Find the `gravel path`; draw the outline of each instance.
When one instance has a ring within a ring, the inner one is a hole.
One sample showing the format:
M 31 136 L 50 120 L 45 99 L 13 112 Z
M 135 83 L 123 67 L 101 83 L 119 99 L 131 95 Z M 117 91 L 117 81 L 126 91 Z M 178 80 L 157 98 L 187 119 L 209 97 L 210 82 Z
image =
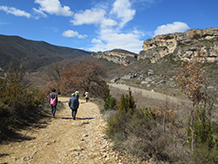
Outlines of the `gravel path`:
M 56 118 L 51 118 L 43 120 L 36 126 L 17 132 L 24 136 L 17 141 L 6 143 L 0 145 L 0 163 L 17 164 L 101 164 L 106 163 L 110 164 L 119 163 L 119 158 L 117 153 L 111 150 L 112 143 L 105 139 L 104 140 L 105 135 L 103 133 L 106 123 L 102 118 L 99 109 L 97 105 L 91 102 L 86 102 L 80 99 L 80 106 L 77 115 L 77 119 L 73 120 L 71 116 L 71 111 L 68 106 L 67 103 L 69 99 L 68 97 L 60 97 L 58 100 L 64 103 L 65 108 L 56 112 Z
M 123 84 L 108 83 L 109 86 L 123 90 L 124 90 L 128 91 L 130 87 L 132 93 L 134 93 L 140 95 L 144 97 L 147 97 L 152 99 L 156 99 L 164 101 L 166 101 L 167 98 L 167 101 L 170 101 L 174 103 L 179 103 L 184 102 L 182 103 L 186 102 L 184 103 L 190 102 L 186 100 L 182 100 L 175 97 L 169 96 L 165 97 L 167 96 L 164 94 L 158 93 L 153 91 L 149 91 L 147 90 L 134 87 Z

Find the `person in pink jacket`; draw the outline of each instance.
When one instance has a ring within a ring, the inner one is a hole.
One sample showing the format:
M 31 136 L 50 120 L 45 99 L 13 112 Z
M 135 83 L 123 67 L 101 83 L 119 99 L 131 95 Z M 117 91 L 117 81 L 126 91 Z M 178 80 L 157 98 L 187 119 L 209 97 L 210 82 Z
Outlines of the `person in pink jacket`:
M 58 101 L 58 97 L 56 92 L 55 94 L 56 90 L 56 89 L 53 88 L 51 93 L 49 94 L 48 98 L 48 102 L 51 106 L 52 117 L 53 116 L 55 119 L 56 106 L 57 108 Z

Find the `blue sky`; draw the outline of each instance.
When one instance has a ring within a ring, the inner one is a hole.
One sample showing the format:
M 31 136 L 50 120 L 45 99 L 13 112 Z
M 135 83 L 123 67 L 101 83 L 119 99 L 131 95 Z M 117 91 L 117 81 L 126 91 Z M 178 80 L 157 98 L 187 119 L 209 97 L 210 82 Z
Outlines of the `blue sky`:
M 211 27 L 218 27 L 218 0 L 0 0 L 0 34 L 7 35 L 16 35 L 28 39 L 38 41 L 44 41 L 54 45 L 62 46 L 81 49 L 88 51 L 104 51 L 119 48 L 138 53 L 142 50 L 143 41 L 160 34 L 179 32 L 185 32 L 190 29 L 203 29 Z

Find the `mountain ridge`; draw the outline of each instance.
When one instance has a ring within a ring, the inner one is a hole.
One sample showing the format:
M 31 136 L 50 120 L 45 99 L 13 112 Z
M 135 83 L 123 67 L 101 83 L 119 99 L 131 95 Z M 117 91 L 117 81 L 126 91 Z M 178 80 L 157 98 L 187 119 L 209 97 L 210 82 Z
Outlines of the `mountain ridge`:
M 127 65 L 131 64 L 137 60 L 138 54 L 131 52 L 127 50 L 121 49 L 112 49 L 114 50 L 110 50 L 102 52 L 101 51 L 91 55 L 95 58 L 107 59 L 105 60 L 111 61 L 115 63 L 120 64 L 127 66 Z
M 142 49 L 138 54 L 122 49 L 116 49 L 100 52 L 90 52 L 79 49 L 53 45 L 48 43 L 44 41 L 36 41 L 25 39 L 19 36 L 12 36 L 0 35 L 0 70 L 4 70 L 4 69 L 9 67 L 11 61 L 15 60 L 26 66 L 28 71 L 31 72 L 36 70 L 41 67 L 43 67 L 56 62 L 78 58 L 81 58 L 90 56 L 96 58 L 103 59 L 114 62 L 114 63 L 126 66 L 130 65 L 140 60 L 148 60 L 152 63 L 154 63 L 168 55 L 171 55 L 175 61 L 179 60 L 190 61 L 199 54 L 208 61 L 213 62 L 218 60 L 218 28 L 210 28 L 208 29 L 191 29 L 186 32 L 182 33 L 173 33 L 161 35 L 156 36 L 151 39 L 148 39 L 143 42 Z
M 9 67 L 10 63 L 14 60 L 20 63 L 26 67 L 28 71 L 32 72 L 39 68 L 59 61 L 72 59 L 77 58 L 86 57 L 90 56 L 92 52 L 85 51 L 80 49 L 76 49 L 67 47 L 53 45 L 48 43 L 44 41 L 36 41 L 25 39 L 19 36 L 14 36 L 0 35 L 0 69 L 4 70 L 5 69 Z

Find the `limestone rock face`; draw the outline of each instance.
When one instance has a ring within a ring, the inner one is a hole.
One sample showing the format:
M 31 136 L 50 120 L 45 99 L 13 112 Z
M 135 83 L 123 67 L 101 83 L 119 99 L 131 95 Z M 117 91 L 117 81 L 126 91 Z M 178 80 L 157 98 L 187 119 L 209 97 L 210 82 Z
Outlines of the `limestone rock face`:
M 107 59 L 105 60 L 111 61 L 118 64 L 122 64 L 126 66 L 133 63 L 133 62 L 137 60 L 137 56 L 139 55 L 128 51 L 119 49 L 115 49 L 115 50 L 101 52 L 95 53 L 97 54 L 92 54 L 93 57 L 98 58 Z
M 192 29 L 185 33 L 176 33 L 163 35 L 159 35 L 151 39 L 144 41 L 143 46 L 143 50 L 139 53 L 138 60 L 148 58 L 150 59 L 152 63 L 156 62 L 159 59 L 167 55 L 173 53 L 176 57 L 177 55 L 177 59 L 184 60 L 191 60 L 200 52 L 201 56 L 204 56 L 207 60 L 212 62 L 218 60 L 218 49 L 217 51 L 218 43 L 218 28 L 211 28 L 207 29 Z

